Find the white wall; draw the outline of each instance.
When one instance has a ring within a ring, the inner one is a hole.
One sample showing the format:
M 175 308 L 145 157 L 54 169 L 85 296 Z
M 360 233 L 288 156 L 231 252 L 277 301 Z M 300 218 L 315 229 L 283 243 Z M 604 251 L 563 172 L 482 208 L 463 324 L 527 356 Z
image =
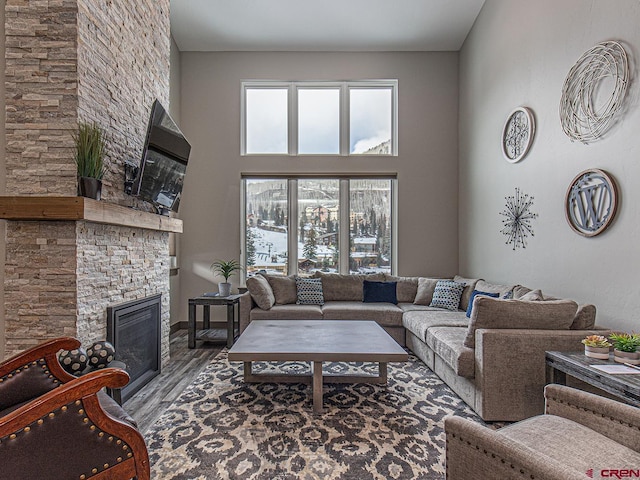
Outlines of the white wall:
M 181 316 L 186 321 L 188 298 L 216 289 L 208 267 L 215 258 L 240 258 L 240 173 L 272 172 L 281 173 L 327 172 L 397 172 L 399 193 L 398 246 L 398 271 L 404 275 L 454 275 L 457 271 L 457 197 L 458 53 L 264 53 L 242 52 L 212 53 L 182 52 L 181 127 L 193 147 L 187 172 L 179 216 L 184 220 L 184 232 L 180 239 Z M 240 152 L 240 81 L 252 79 L 304 80 L 348 80 L 397 78 L 399 82 L 399 156 L 394 158 L 296 157 L 241 157 Z
M 173 37 L 171 37 L 170 58 L 170 75 L 169 112 L 173 120 L 180 126 L 181 122 L 181 54 Z M 180 269 L 170 276 L 170 324 L 172 325 L 180 321 L 181 302 L 180 295 Z M 180 234 L 169 233 L 170 251 L 170 255 L 175 256 L 179 248 L 180 238 Z
M 459 219 L 460 271 L 465 274 L 499 282 L 518 282 L 554 295 L 571 297 L 581 302 L 592 302 L 598 307 L 598 323 L 622 329 L 640 331 L 640 249 L 637 242 L 640 237 L 640 112 L 638 108 L 638 69 L 640 46 L 640 3 L 636 0 L 536 0 L 487 0 L 460 54 L 460 201 Z M 558 112 L 562 86 L 568 71 L 583 53 L 599 42 L 611 39 L 622 40 L 632 59 L 632 84 L 626 101 L 627 109 L 618 125 L 603 139 L 590 145 L 573 142 L 562 132 Z M 603 168 L 617 179 L 622 200 L 614 224 L 597 238 L 584 238 L 573 232 L 566 222 L 563 203 L 566 191 L 573 177 L 587 168 Z M 515 187 L 535 197 L 533 211 L 540 215 L 533 223 L 535 234 L 526 249 L 513 250 L 505 244 L 499 212 L 504 209 L 506 195 L 513 195 Z M 531 151 L 519 164 L 510 164 L 503 159 L 500 144 L 501 133 L 506 117 L 512 109 L 521 105 L 531 107 L 536 115 L 537 131 Z

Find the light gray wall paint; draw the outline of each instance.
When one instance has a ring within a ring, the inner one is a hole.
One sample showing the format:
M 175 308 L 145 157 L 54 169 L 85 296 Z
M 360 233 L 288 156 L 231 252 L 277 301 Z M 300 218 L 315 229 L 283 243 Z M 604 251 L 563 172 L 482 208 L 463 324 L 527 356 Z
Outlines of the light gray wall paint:
M 598 309 L 598 323 L 622 329 L 639 331 L 638 314 L 640 310 L 640 161 L 640 112 L 638 108 L 638 65 L 640 46 L 640 4 L 637 0 L 599 1 L 571 0 L 487 0 L 460 54 L 460 185 L 459 210 L 460 268 L 462 273 L 499 282 L 515 282 L 541 289 L 546 293 L 594 303 Z M 562 86 L 569 70 L 582 54 L 598 42 L 611 39 L 622 40 L 632 59 L 632 82 L 621 121 L 604 139 L 589 145 L 573 142 L 562 132 L 558 112 Z M 572 231 L 566 223 L 563 204 L 567 188 L 575 175 L 588 168 L 603 168 L 617 179 L 622 200 L 615 223 L 604 233 L 594 238 L 583 238 Z M 535 233 L 526 249 L 513 250 L 505 244 L 499 212 L 504 209 L 506 195 L 513 195 L 515 187 L 535 197 L 533 209 L 540 216 L 533 222 Z M 537 122 L 535 141 L 527 157 L 518 164 L 510 164 L 503 159 L 500 141 L 503 124 L 511 110 L 521 104 L 533 108 Z
M 170 58 L 170 73 L 169 112 L 174 121 L 180 126 L 181 122 L 181 117 L 180 113 L 181 107 L 181 53 L 173 37 L 171 37 Z M 180 272 L 178 269 L 177 274 L 170 276 L 170 322 L 172 325 L 180 321 L 180 313 L 181 307 L 180 300 Z M 179 250 L 180 234 L 176 234 L 170 233 L 170 254 L 175 254 Z
M 184 220 L 184 231 L 180 240 L 181 316 L 186 319 L 188 298 L 209 291 L 217 291 L 208 267 L 215 258 L 240 258 L 240 173 L 263 172 L 339 172 L 398 172 L 398 270 L 402 275 L 452 275 L 457 273 L 457 197 L 458 53 L 264 53 L 242 52 L 210 53 L 182 52 L 181 127 L 193 146 L 187 172 L 179 216 Z M 253 79 L 305 80 L 344 80 L 397 78 L 399 82 L 399 157 L 261 157 L 240 155 L 240 81 Z

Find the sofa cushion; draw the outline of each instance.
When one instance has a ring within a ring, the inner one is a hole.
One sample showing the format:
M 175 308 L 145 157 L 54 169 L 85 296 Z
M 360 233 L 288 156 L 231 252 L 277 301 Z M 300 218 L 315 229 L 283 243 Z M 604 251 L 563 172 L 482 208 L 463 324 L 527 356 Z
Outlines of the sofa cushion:
M 432 327 L 427 330 L 426 344 L 448 365 L 452 368 L 457 375 L 467 378 L 474 378 L 475 368 L 475 350 L 464 346 L 463 342 L 466 335 L 466 328 L 462 327 Z
M 465 284 L 453 281 L 437 281 L 430 306 L 442 308 L 450 310 L 458 310 L 462 293 L 465 287 Z
M 487 292 L 478 290 L 474 290 L 470 298 L 469 302 L 468 307 L 466 310 L 466 317 L 470 318 L 474 300 L 476 296 L 486 296 L 494 298 L 499 298 L 500 294 L 497 292 Z
M 571 300 L 539 301 L 530 302 L 518 300 L 506 300 L 487 297 L 477 297 L 474 302 L 470 321 L 464 345 L 473 349 L 475 345 L 475 330 L 481 328 L 508 329 L 534 329 L 567 330 L 572 323 L 577 311 L 577 304 Z
M 297 299 L 296 303 L 299 305 L 323 305 L 324 303 L 322 280 L 318 278 L 310 278 L 296 277 Z
M 413 303 L 417 305 L 422 305 L 429 306 L 432 300 L 433 295 L 436 285 L 439 280 L 448 280 L 444 279 L 429 278 L 419 277 L 418 280 L 416 295 Z
M 404 327 L 424 342 L 426 342 L 426 333 L 429 328 L 437 326 L 466 327 L 468 326 L 469 320 L 462 311 L 451 311 L 430 307 L 423 307 L 430 310 L 414 311 L 405 311 L 402 321 Z
M 585 304 L 579 306 L 576 314 L 570 327 L 570 329 L 577 330 L 583 330 L 592 329 L 595 327 L 596 313 L 596 307 L 591 304 Z
M 246 279 L 246 286 L 253 300 L 259 308 L 266 310 L 270 309 L 275 303 L 275 297 L 272 289 L 267 279 L 261 275 L 256 275 Z
M 388 327 L 390 326 L 401 327 L 403 312 L 398 306 L 390 303 L 366 303 L 354 301 L 335 301 L 331 302 L 326 302 L 322 308 L 323 318 L 329 320 L 371 320 L 376 321 L 379 325 Z
M 613 468 L 636 468 L 640 463 L 640 453 L 625 446 L 588 427 L 568 419 L 553 415 L 538 415 L 507 426 L 498 430 L 497 433 L 509 439 L 514 444 L 535 453 L 537 458 L 550 458 L 565 465 L 569 465 L 580 474 L 586 477 L 585 472 L 592 470 L 598 474 L 603 470 L 613 472 Z M 622 478 L 612 473 L 611 477 Z
M 514 285 L 493 284 L 481 279 L 475 284 L 475 290 L 491 293 L 497 293 L 499 298 L 508 298 L 508 294 L 514 290 Z
M 297 290 L 295 280 L 295 276 L 273 275 L 266 275 L 266 277 L 273 290 L 276 305 L 280 305 L 295 304 L 297 300 Z
M 251 321 L 256 320 L 319 320 L 323 318 L 322 307 L 318 305 L 299 305 L 295 304 L 281 305 L 274 305 L 270 310 L 252 309 L 250 313 L 250 317 Z
M 368 303 L 388 303 L 397 304 L 398 302 L 396 290 L 397 288 L 397 282 L 381 282 L 364 280 L 363 285 L 363 302 Z
M 396 282 L 397 284 L 396 293 L 398 302 L 405 302 L 409 303 L 415 300 L 418 288 L 418 277 L 402 277 L 385 274 L 385 281 L 390 282 Z
M 363 301 L 363 280 L 378 281 L 384 281 L 384 274 L 360 275 L 348 275 L 325 273 L 316 270 L 314 277 L 322 279 L 324 298 L 325 302 L 334 301 Z
M 468 307 L 469 300 L 472 293 L 475 288 L 476 290 L 476 284 L 481 279 L 467 278 L 457 275 L 452 280 L 456 282 L 466 284 L 462 294 L 459 308 L 466 311 Z

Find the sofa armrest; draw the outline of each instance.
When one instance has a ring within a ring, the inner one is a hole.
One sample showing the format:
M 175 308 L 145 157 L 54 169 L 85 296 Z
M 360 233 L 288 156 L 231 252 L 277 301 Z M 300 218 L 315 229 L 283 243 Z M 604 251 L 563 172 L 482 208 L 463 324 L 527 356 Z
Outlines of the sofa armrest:
M 559 385 L 546 385 L 545 390 L 545 413 L 560 416 L 581 424 L 635 451 L 640 453 L 640 409 L 620 402 L 576 389 Z
M 521 480 L 525 478 L 569 480 L 584 480 L 584 472 L 578 472 L 551 458 L 546 457 L 526 446 L 512 441 L 506 438 L 498 432 L 468 419 L 450 416 L 445 419 L 446 445 L 446 480 L 458 480 L 498 478 L 502 480 Z
M 476 410 L 485 421 L 516 421 L 543 413 L 544 409 L 544 387 L 546 383 L 546 351 L 580 351 L 583 347 L 581 341 L 585 336 L 595 334 L 607 334 L 609 330 L 546 330 L 524 329 L 478 329 L 476 333 L 475 348 L 475 380 L 479 391 L 476 397 Z
M 255 304 L 249 292 L 243 293 L 239 299 L 239 328 L 241 333 L 246 329 L 250 322 L 250 313 Z

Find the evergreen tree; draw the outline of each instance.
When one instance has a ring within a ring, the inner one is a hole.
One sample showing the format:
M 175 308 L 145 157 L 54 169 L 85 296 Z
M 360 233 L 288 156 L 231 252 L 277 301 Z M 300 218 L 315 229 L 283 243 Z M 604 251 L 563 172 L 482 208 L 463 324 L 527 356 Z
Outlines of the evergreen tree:
M 246 260 L 247 266 L 252 266 L 256 264 L 256 253 L 255 240 L 255 236 L 254 232 L 252 228 L 246 228 Z
M 307 234 L 307 237 L 303 247 L 303 253 L 306 259 L 313 260 L 317 259 L 317 235 L 315 229 L 311 228 Z

